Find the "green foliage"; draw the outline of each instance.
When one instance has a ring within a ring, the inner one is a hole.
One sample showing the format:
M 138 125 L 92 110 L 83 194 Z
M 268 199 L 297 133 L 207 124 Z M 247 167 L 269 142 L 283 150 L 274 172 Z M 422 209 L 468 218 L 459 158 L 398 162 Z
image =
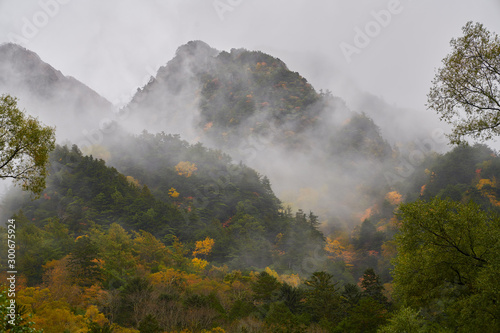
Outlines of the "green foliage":
M 315 272 L 304 283 L 309 288 L 306 292 L 306 306 L 311 312 L 312 318 L 317 322 L 324 319 L 331 323 L 335 323 L 339 321 L 342 314 L 341 301 L 341 297 L 336 286 L 338 284 L 331 281 L 333 277 L 332 275 L 325 272 Z
M 474 203 L 464 204 L 436 198 L 427 203 L 421 201 L 405 204 L 400 207 L 402 223 L 400 232 L 396 237 L 398 252 L 395 262 L 394 279 L 395 291 L 402 303 L 415 308 L 423 308 L 433 319 L 448 326 L 455 327 L 461 332 L 480 332 L 491 331 L 498 327 L 500 318 L 499 295 L 496 289 L 499 283 L 498 274 L 500 252 L 500 220 L 497 216 L 484 212 Z
M 92 322 L 88 324 L 88 329 L 87 333 L 113 333 L 113 326 L 108 323 L 105 324 L 101 326 L 100 324 L 95 322 Z
M 84 287 L 88 287 L 100 280 L 102 274 L 99 266 L 96 260 L 99 254 L 98 247 L 89 237 L 85 235 L 76 239 L 74 247 L 70 255 L 69 264 L 69 269 L 71 273 L 73 281 L 77 284 Z
M 362 249 L 367 251 L 372 250 L 379 252 L 385 236 L 383 233 L 377 231 L 375 226 L 369 219 L 365 219 L 362 223 L 360 229 L 358 238 L 355 244 L 358 249 Z
M 443 59 L 443 67 L 438 70 L 428 97 L 429 108 L 433 109 L 446 121 L 454 126 L 453 130 L 449 137 L 451 142 L 456 144 L 466 142 L 464 137 L 470 136 L 474 139 L 488 140 L 499 134 L 500 116 L 500 36 L 491 33 L 480 23 L 469 22 L 462 28 L 463 36 L 450 41 L 452 49 L 451 53 Z
M 268 303 L 276 299 L 278 294 L 278 291 L 282 284 L 278 282 L 276 278 L 270 275 L 266 272 L 261 272 L 258 276 L 256 281 L 252 285 L 252 290 L 254 293 L 254 298 L 258 301 Z
M 361 299 L 357 305 L 348 310 L 348 315 L 336 328 L 337 331 L 344 332 L 360 333 L 377 332 L 378 327 L 386 323 L 388 316 L 387 310 L 384 306 L 374 299 L 370 297 L 366 297 Z
M 418 311 L 416 311 L 409 307 L 403 307 L 393 314 L 388 320 L 387 324 L 379 328 L 378 333 L 398 333 L 402 332 L 411 333 L 422 333 L 431 331 L 426 326 L 426 321 L 420 316 Z M 439 331 L 443 332 L 446 330 L 441 330 Z
M 228 315 L 230 320 L 234 320 L 247 317 L 253 313 L 257 310 L 255 305 L 251 302 L 239 299 L 234 302 L 234 303 L 230 310 Z
M 200 128 L 205 127 L 206 135 L 212 138 L 222 147 L 233 147 L 241 143 L 241 133 L 252 133 L 252 135 L 272 136 L 276 140 L 285 144 L 290 144 L 287 131 L 301 131 L 309 124 L 313 123 L 317 114 L 315 109 L 310 107 L 321 98 L 308 82 L 296 72 L 291 72 L 282 61 L 264 53 L 249 51 L 242 49 L 232 49 L 230 53 L 222 52 L 214 58 L 212 66 L 198 75 L 202 85 L 200 105 L 201 115 Z M 282 126 L 285 122 L 289 126 Z M 273 127 L 278 130 L 271 131 Z
M 150 314 L 148 314 L 139 324 L 138 328 L 140 333 L 158 333 L 162 332 L 162 330 L 158 323 L 158 322 L 154 316 Z
M 332 135 L 329 150 L 336 155 L 344 157 L 348 162 L 355 163 L 356 160 L 351 158 L 354 156 L 363 156 L 368 158 L 373 161 L 374 160 L 382 161 L 391 156 L 392 152 L 391 146 L 385 141 L 380 132 L 380 128 L 375 124 L 373 120 L 364 114 L 355 114 L 350 118 L 348 123 L 341 127 L 337 132 Z
M 266 316 L 265 321 L 266 324 L 269 328 L 270 332 L 281 333 L 298 333 L 303 332 L 306 327 L 304 319 L 293 314 L 287 306 L 282 302 L 275 302 L 270 305 L 270 308 Z
M 17 108 L 17 99 L 8 95 L 0 95 L 0 179 L 11 178 L 17 183 L 21 184 L 23 189 L 31 192 L 38 197 L 45 187 L 45 178 L 48 174 L 49 152 L 54 149 L 55 141 L 55 132 L 53 128 L 43 126 L 38 120 L 30 116 L 26 116 Z
M 45 220 L 47 224 L 43 227 L 38 227 L 24 215 L 22 211 L 12 217 L 16 220 L 16 238 L 18 247 L 16 251 L 17 255 L 16 266 L 23 274 L 27 278 L 29 286 L 42 283 L 42 265 L 51 260 L 60 259 L 66 254 L 68 254 L 72 246 L 72 240 L 68 238 L 67 229 L 57 218 Z
M 470 185 L 477 176 L 476 171 L 479 167 L 481 163 L 495 159 L 493 152 L 490 148 L 484 145 L 475 145 L 473 146 L 460 146 L 456 147 L 451 151 L 437 158 L 430 170 L 432 174 L 428 175 L 431 179 L 424 193 L 424 198 L 432 198 L 440 193 L 444 195 L 446 189 L 451 190 L 448 186 L 466 185 Z
M 362 292 L 363 297 L 368 297 L 378 302 L 382 305 L 386 306 L 388 301 L 383 292 L 384 288 L 380 281 L 379 277 L 371 267 L 364 272 L 361 282 L 361 287 L 363 290 L 363 294 Z
M 294 314 L 299 314 L 303 311 L 304 307 L 302 303 L 302 299 L 305 295 L 304 290 L 296 287 L 293 287 L 286 283 L 284 283 L 280 286 L 279 295 L 278 299 L 282 301 L 290 310 Z

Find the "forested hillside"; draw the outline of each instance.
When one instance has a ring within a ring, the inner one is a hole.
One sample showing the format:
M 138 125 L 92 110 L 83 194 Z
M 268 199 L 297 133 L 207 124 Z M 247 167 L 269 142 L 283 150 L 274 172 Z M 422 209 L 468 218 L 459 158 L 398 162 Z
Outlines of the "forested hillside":
M 28 129 L 12 126 L 7 111 L 16 109 L 14 99 L 1 97 L 2 126 L 0 171 L 14 160 L 17 166 L 29 165 L 31 157 L 46 185 L 44 191 L 31 193 L 13 189 L 3 199 L 0 218 L 8 223 L 0 231 L 0 238 L 10 249 L 0 253 L 3 282 L 0 286 L 0 318 L 8 318 L 13 311 L 19 316 L 0 324 L 1 332 L 130 332 L 495 332 L 500 322 L 500 300 L 498 290 L 500 266 L 500 158 L 495 150 L 483 144 L 455 146 L 441 154 L 417 141 L 389 142 L 366 110 L 352 110 L 330 92 L 316 91 L 302 76 L 292 71 L 281 60 L 261 52 L 236 49 L 221 52 L 198 40 L 179 47 L 175 56 L 132 99 L 106 128 L 98 128 L 96 137 L 80 146 L 71 141 L 59 142 L 48 156 L 20 145 L 31 137 Z M 30 124 L 32 137 L 43 124 L 17 114 L 18 124 Z M 55 81 L 67 81 L 50 67 L 44 67 Z M 11 45 L 5 51 L 27 54 Z M 20 176 L 0 173 L 1 178 Z M 27 150 L 20 158 L 15 153 Z

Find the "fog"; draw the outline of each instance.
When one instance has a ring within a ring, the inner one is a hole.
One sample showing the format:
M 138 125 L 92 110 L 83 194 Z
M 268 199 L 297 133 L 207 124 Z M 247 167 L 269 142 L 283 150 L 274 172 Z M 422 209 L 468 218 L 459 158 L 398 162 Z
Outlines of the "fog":
M 330 137 L 324 134 L 338 128 L 354 114 L 364 113 L 375 121 L 383 137 L 391 147 L 414 141 L 417 148 L 407 153 L 426 154 L 430 148 L 440 151 L 447 149 L 443 136 L 449 129 L 432 111 L 425 109 L 426 96 L 436 69 L 449 50 L 450 38 L 461 36 L 461 27 L 469 20 L 482 22 L 489 30 L 500 32 L 500 3 L 496 0 L 472 1 L 367 1 L 255 1 L 233 0 L 198 1 L 87 1 L 51 0 L 29 1 L 2 0 L 0 4 L 0 43 L 15 42 L 38 54 L 41 59 L 66 75 L 76 78 L 112 103 L 116 112 L 130 103 L 139 89 L 147 89 L 152 76 L 164 75 L 167 62 L 174 58 L 178 47 L 192 40 L 201 40 L 219 52 L 239 48 L 262 51 L 282 60 L 291 71 L 297 72 L 308 80 L 316 90 L 330 90 L 339 103 L 322 112 L 324 123 L 313 132 L 302 134 L 302 138 L 311 149 L 306 153 L 293 154 L 273 144 L 275 138 L 267 136 L 251 137 L 252 142 L 243 142 L 227 149 L 236 161 L 241 160 L 270 177 L 273 187 L 281 199 L 305 210 L 312 209 L 324 214 L 351 218 L 374 204 L 369 198 L 359 198 L 364 186 L 391 189 L 386 178 L 373 180 L 385 163 L 350 155 L 356 166 L 343 165 L 342 156 L 322 158 Z M 149 105 L 142 104 L 142 121 L 124 116 L 119 117 L 128 130 L 137 133 L 145 127 L 149 130 L 176 133 L 193 143 L 199 140 L 210 146 L 221 148 L 194 125 L 200 122 L 198 100 L 193 99 L 188 109 L 167 103 L 174 102 L 185 106 L 199 86 L 191 82 L 179 91 Z M 103 134 L 102 121 L 113 117 L 101 110 L 89 123 L 72 120 L 57 115 L 45 117 L 47 123 L 56 125 L 63 135 L 80 145 L 99 143 Z M 154 118 L 168 106 L 168 121 Z M 36 101 L 23 104 L 28 110 L 36 108 Z M 182 66 L 184 76 L 189 76 L 190 66 Z

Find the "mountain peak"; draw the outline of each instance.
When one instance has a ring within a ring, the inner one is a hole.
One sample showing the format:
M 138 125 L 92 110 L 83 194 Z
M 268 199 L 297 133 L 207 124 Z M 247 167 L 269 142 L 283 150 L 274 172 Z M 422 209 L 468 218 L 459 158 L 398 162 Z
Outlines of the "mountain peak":
M 176 51 L 176 56 L 183 56 L 204 55 L 213 57 L 217 55 L 219 51 L 213 48 L 206 43 L 202 41 L 198 40 L 194 40 L 180 46 Z
M 0 94 L 8 94 L 19 98 L 19 106 L 33 116 L 39 117 L 41 121 L 50 126 L 56 126 L 58 138 L 63 139 L 74 138 L 75 133 L 81 133 L 95 127 L 103 117 L 112 117 L 112 104 L 89 87 L 72 77 L 65 76 L 61 72 L 42 60 L 36 53 L 16 44 L 8 43 L 0 45 Z

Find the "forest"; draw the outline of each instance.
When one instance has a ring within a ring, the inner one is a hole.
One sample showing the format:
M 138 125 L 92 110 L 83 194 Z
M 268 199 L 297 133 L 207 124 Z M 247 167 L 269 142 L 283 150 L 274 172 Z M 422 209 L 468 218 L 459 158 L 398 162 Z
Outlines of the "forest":
M 176 56 L 120 111 L 123 121 L 115 121 L 99 143 L 88 146 L 56 142 L 54 130 L 17 111 L 15 97 L 1 96 L 0 178 L 15 178 L 22 187 L 9 192 L 2 204 L 0 236 L 2 240 L 0 300 L 0 332 L 160 333 L 223 332 L 494 332 L 500 327 L 500 155 L 484 143 L 463 143 L 466 136 L 487 140 L 496 134 L 498 124 L 488 123 L 490 116 L 478 120 L 473 108 L 499 113 L 500 41 L 478 24 L 467 23 L 463 36 L 452 42 L 453 49 L 429 93 L 429 104 L 457 127 L 449 137 L 454 145 L 446 152 L 425 151 L 408 171 L 402 163 L 415 151 L 415 142 L 390 144 L 367 113 L 351 111 L 329 91 L 316 91 L 302 76 L 289 70 L 281 60 L 258 51 L 236 50 L 218 52 L 202 42 L 190 42 L 178 49 Z M 175 124 L 195 105 L 198 111 L 191 130 L 199 140 L 187 141 L 182 135 L 155 128 L 167 119 Z M 293 165 L 301 172 L 286 181 L 298 186 L 301 195 L 283 200 L 270 181 Z M 466 61 L 477 78 L 472 84 L 482 89 L 462 88 L 474 95 L 462 102 L 463 93 L 451 96 L 464 81 L 452 69 Z M 458 113 L 442 102 L 454 98 L 453 107 L 463 102 L 470 118 L 457 122 Z M 271 177 L 259 169 L 273 166 L 272 157 L 284 157 Z M 468 50 L 488 50 L 480 60 L 475 53 L 466 60 Z M 8 283 L 13 266 L 16 270 L 14 290 Z M 140 133 L 130 132 L 130 123 L 140 124 Z M 240 158 L 250 150 L 256 153 L 253 159 Z

